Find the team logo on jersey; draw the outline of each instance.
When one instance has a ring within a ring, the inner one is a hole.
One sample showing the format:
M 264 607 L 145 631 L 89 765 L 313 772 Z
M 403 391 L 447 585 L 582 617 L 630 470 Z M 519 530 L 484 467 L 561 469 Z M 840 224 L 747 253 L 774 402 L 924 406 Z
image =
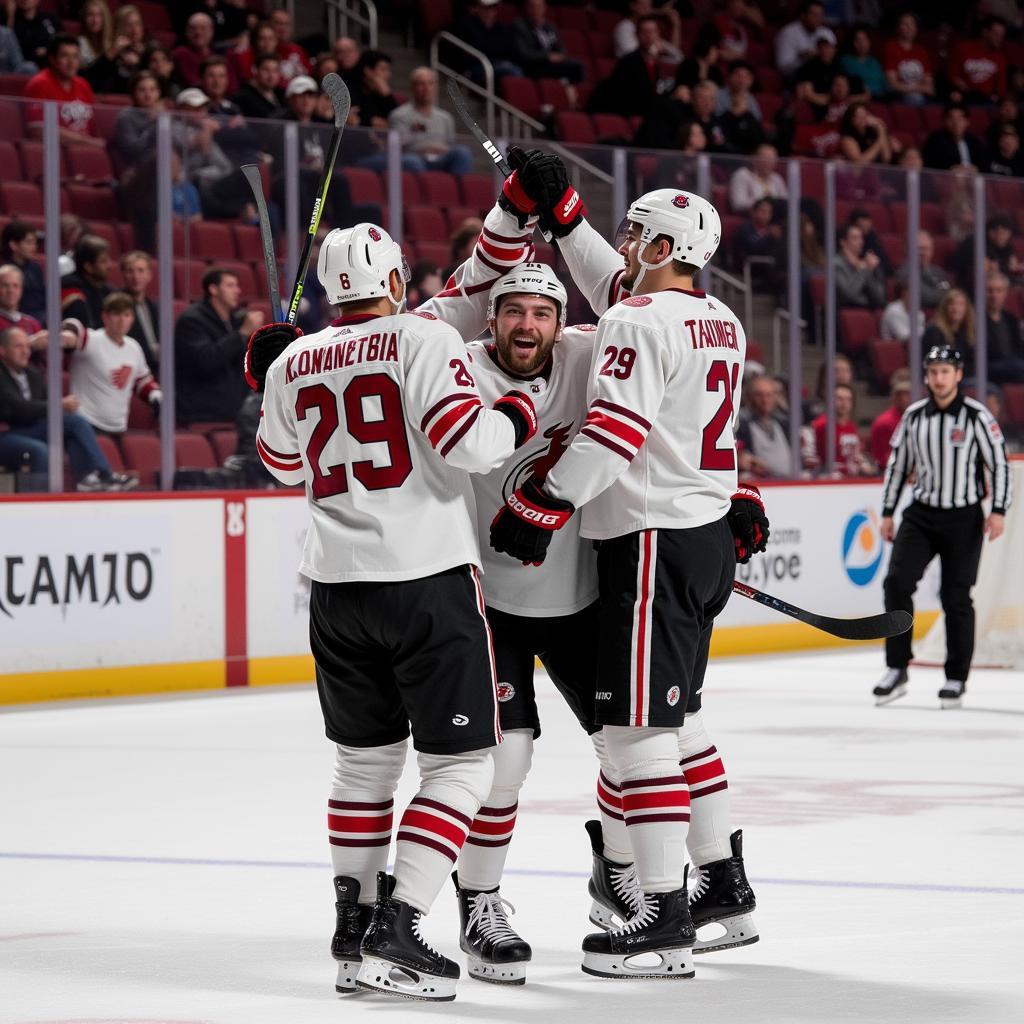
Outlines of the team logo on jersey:
M 514 687 L 511 683 L 505 682 L 500 682 L 497 687 L 497 697 L 498 701 L 504 703 L 514 698 L 516 692 Z
M 381 236 L 378 230 L 374 227 L 370 227 L 368 231 L 369 236 L 373 241 L 377 242 L 381 241 Z
M 672 203 L 675 207 L 682 209 L 688 207 L 689 203 L 689 197 L 683 194 L 679 194 L 673 198 Z
M 567 329 L 569 329 L 587 332 L 593 332 L 597 330 L 597 326 L 593 324 L 575 324 L 577 325 L 572 325 Z
M 535 449 L 526 455 L 524 459 L 512 468 L 503 484 L 503 498 L 507 501 L 508 497 L 513 494 L 530 478 L 536 475 L 542 482 L 547 474 L 567 449 L 574 430 L 574 420 L 567 423 L 559 423 L 547 428 L 540 436 L 548 441 L 548 449 L 541 451 Z
M 950 441 L 952 445 L 958 447 L 963 445 L 966 439 L 966 433 L 962 428 L 956 427 L 952 427 L 950 434 Z
M 131 378 L 132 371 L 132 367 L 126 364 L 119 367 L 111 372 L 111 382 L 113 386 L 119 390 L 126 388 Z
M 842 542 L 842 560 L 844 569 L 851 582 L 858 587 L 868 586 L 876 576 L 883 560 L 884 547 L 876 514 L 873 509 L 861 509 L 850 516 L 844 528 Z
M 991 437 L 996 443 L 1002 443 L 1004 439 L 1000 426 L 994 418 L 988 422 L 988 430 Z
M 681 694 L 680 688 L 677 686 L 672 686 L 668 691 L 666 699 L 669 706 L 674 707 L 678 704 Z
M 462 714 L 456 714 L 452 719 L 452 724 L 456 726 L 465 726 L 469 724 L 469 718 Z
M 427 311 L 411 310 L 407 312 L 414 313 L 413 314 L 428 320 L 437 320 L 437 317 L 433 314 Z
M 621 304 L 625 306 L 636 307 L 642 307 L 650 304 L 653 300 L 648 296 L 634 296 L 622 300 Z

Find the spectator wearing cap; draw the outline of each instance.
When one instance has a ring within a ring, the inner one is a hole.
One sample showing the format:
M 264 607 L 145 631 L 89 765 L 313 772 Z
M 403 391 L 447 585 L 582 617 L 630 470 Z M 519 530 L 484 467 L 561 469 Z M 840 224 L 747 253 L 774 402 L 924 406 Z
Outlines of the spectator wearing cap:
M 200 68 L 203 61 L 215 55 L 213 45 L 215 28 L 213 18 L 205 12 L 197 11 L 188 18 L 185 29 L 185 43 L 175 48 L 172 53 L 179 82 L 184 87 L 198 87 L 200 82 Z M 232 73 L 230 87 L 232 91 L 237 88 L 237 81 Z
M 523 16 L 512 24 L 513 47 L 517 62 L 531 78 L 553 78 L 574 84 L 581 81 L 584 71 L 583 65 L 578 61 L 567 57 L 556 26 L 547 20 L 546 0 L 526 0 L 523 11 Z
M 953 49 L 948 70 L 951 95 L 965 103 L 978 104 L 998 103 L 1007 90 L 1007 59 L 1003 48 L 1006 34 L 1006 23 L 1000 16 L 990 15 L 983 20 L 981 39 L 965 39 L 957 43 Z
M 851 78 L 861 81 L 866 92 L 874 99 L 882 99 L 888 89 L 885 73 L 880 62 L 871 52 L 871 38 L 866 27 L 859 25 L 851 29 L 848 39 L 849 50 L 840 57 L 839 69 Z
M 517 55 L 512 35 L 505 26 L 499 25 L 497 19 L 500 0 L 470 0 L 468 10 L 458 21 L 453 31 L 456 36 L 485 55 L 492 64 L 496 79 L 506 76 L 522 76 L 523 70 L 517 62 Z M 476 58 L 470 58 L 465 72 L 476 81 L 483 82 L 483 70 Z
M 277 8 L 270 13 L 269 20 L 275 33 L 277 55 L 280 57 L 282 81 L 286 84 L 299 75 L 310 75 L 312 68 L 308 55 L 303 47 L 293 41 L 292 35 L 293 29 L 291 14 L 284 8 Z
M 902 368 L 895 371 L 890 378 L 890 392 L 892 403 L 889 407 L 876 417 L 871 426 L 869 444 L 870 453 L 879 467 L 887 464 L 890 452 L 890 441 L 905 412 L 911 401 L 911 377 L 909 369 Z
M 472 159 L 467 147 L 455 143 L 455 123 L 451 114 L 437 106 L 437 76 L 433 70 L 424 66 L 415 69 L 410 76 L 410 100 L 394 109 L 388 117 L 388 127 L 398 132 L 405 155 L 417 157 L 421 165 L 414 170 L 440 170 L 459 175 L 469 172 L 472 168 Z
M 57 34 L 49 42 L 47 52 L 47 68 L 31 78 L 25 85 L 24 96 L 39 101 L 53 100 L 58 103 L 59 134 L 62 142 L 106 148 L 106 141 L 95 136 L 93 122 L 95 100 L 92 88 L 86 80 L 79 75 L 80 49 L 76 37 L 66 34 Z M 37 102 L 29 105 L 26 115 L 29 124 L 40 124 L 43 119 L 43 103 Z
M 301 124 L 322 124 L 327 123 L 318 114 L 317 109 L 320 89 L 315 80 L 308 75 L 300 75 L 293 78 L 285 88 L 285 100 L 288 111 L 286 118 Z
M 39 69 L 36 63 L 24 57 L 17 36 L 9 27 L 0 27 L 0 73 L 34 75 Z
M 780 413 L 778 396 L 779 390 L 774 380 L 769 376 L 761 375 L 754 378 L 747 386 L 747 396 L 738 426 L 736 439 L 740 471 L 761 478 L 786 478 L 792 475 L 792 455 L 785 418 Z
M 911 333 L 911 322 L 910 313 L 907 305 L 908 285 L 905 279 L 899 279 L 896 284 L 896 297 L 886 305 L 882 316 L 879 330 L 880 336 L 883 340 L 888 340 L 905 342 L 909 340 Z M 924 311 L 919 310 L 918 333 L 922 333 L 925 325 Z
M 127 330 L 128 335 L 134 338 L 142 348 L 149 369 L 155 376 L 158 372 L 160 347 L 159 330 L 160 321 L 158 304 L 148 296 L 148 290 L 153 277 L 153 260 L 149 254 L 141 250 L 133 250 L 122 254 L 120 261 L 121 274 L 124 284 L 123 292 L 131 299 L 133 306 L 133 319 Z
M 63 32 L 63 25 L 59 16 L 49 11 L 40 11 L 40 0 L 16 0 L 16 11 L 13 4 L 7 3 L 7 24 L 13 30 L 23 56 L 41 67 L 47 63 L 50 44 L 55 37 Z
M 72 353 L 70 361 L 70 391 L 80 399 L 80 413 L 97 432 L 119 437 L 127 430 L 132 395 L 136 394 L 158 414 L 162 395 L 158 384 L 148 365 L 141 344 L 127 333 L 135 317 L 135 308 L 132 298 L 123 292 L 113 292 L 104 299 L 102 311 L 102 328 L 84 330 L 79 347 Z
M 969 131 L 969 117 L 966 107 L 959 103 L 952 103 L 944 109 L 943 127 L 928 135 L 921 154 L 927 168 L 946 170 L 958 166 L 970 166 L 980 171 L 987 167 L 988 159 L 984 145 L 980 139 Z
M 1014 251 L 1014 222 L 1008 214 L 999 213 L 988 218 L 985 227 L 985 273 L 999 272 L 1011 279 L 1020 278 L 1023 268 Z M 951 258 L 951 264 L 958 284 L 970 293 L 974 286 L 975 254 L 975 239 L 972 234 L 958 245 Z
M 684 58 L 680 47 L 682 27 L 678 12 L 669 4 L 663 4 L 661 8 L 655 12 L 652 0 L 630 0 L 628 16 L 616 24 L 613 30 L 613 45 L 615 58 L 621 58 L 633 52 L 641 45 L 640 36 L 640 21 L 653 16 L 659 23 L 659 56 L 665 60 L 680 61 Z M 661 22 L 667 22 L 669 26 L 669 37 L 665 39 L 661 30 Z
M 741 167 L 732 174 L 729 184 L 729 206 L 733 212 L 739 214 L 748 212 L 757 200 L 764 197 L 780 202 L 788 197 L 787 183 L 778 172 L 778 152 L 771 143 L 762 143 L 755 150 L 750 167 Z
M 263 53 L 257 57 L 253 70 L 252 78 L 234 95 L 233 100 L 245 116 L 255 118 L 284 119 L 287 113 L 284 103 L 284 93 L 281 85 L 280 60 L 276 53 Z
M 918 27 L 917 17 L 912 12 L 905 12 L 899 16 L 896 29 L 896 36 L 885 43 L 883 50 L 883 64 L 890 97 L 894 101 L 912 105 L 921 105 L 931 101 L 935 94 L 932 59 L 928 50 L 916 42 Z
M 42 268 L 34 258 L 38 250 L 38 238 L 35 227 L 16 217 L 6 224 L 0 233 L 0 261 L 6 264 L 12 264 L 21 271 L 23 288 L 19 308 L 43 325 L 46 321 L 46 297 L 45 280 Z
M 1024 340 L 1019 319 L 1005 308 L 1009 292 L 1010 282 L 1006 275 L 995 272 L 988 275 L 986 281 L 986 309 L 988 374 L 989 378 L 999 384 L 1024 382 Z
M 820 36 L 825 33 L 830 34 L 834 45 L 835 36 L 824 24 L 825 9 L 824 4 L 815 0 L 809 0 L 801 4 L 797 18 L 783 27 L 775 37 L 775 65 L 785 78 L 789 79 L 794 77 L 803 64 L 816 55 L 816 45 Z
M 1011 124 L 1004 124 L 999 132 L 996 145 L 989 162 L 988 173 L 998 175 L 1016 177 L 1024 177 L 1024 160 L 1021 153 L 1019 130 Z
M 48 406 L 46 381 L 42 372 L 30 365 L 31 349 L 26 332 L 17 326 L 0 331 L 0 421 L 8 423 L 9 429 L 0 433 L 0 464 L 12 470 L 26 467 L 33 473 L 45 473 L 48 465 Z M 136 475 L 114 473 L 98 444 L 92 426 L 78 413 L 79 398 L 70 394 L 61 398 L 63 441 L 80 491 L 127 490 L 138 484 Z
M 61 279 L 61 304 L 63 317 L 76 319 L 87 327 L 96 328 L 102 325 L 102 311 L 103 301 L 112 290 L 108 280 L 113 264 L 108 243 L 98 236 L 86 234 L 77 243 L 74 250 L 75 271 Z

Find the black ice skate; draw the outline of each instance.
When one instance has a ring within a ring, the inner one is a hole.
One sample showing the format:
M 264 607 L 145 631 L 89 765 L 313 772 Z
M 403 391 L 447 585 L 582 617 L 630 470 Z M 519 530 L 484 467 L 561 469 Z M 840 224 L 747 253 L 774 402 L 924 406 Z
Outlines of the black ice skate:
M 668 893 L 642 894 L 640 911 L 620 929 L 590 934 L 584 938 L 582 971 L 603 978 L 690 978 L 694 976 L 692 949 L 697 937 L 689 914 L 685 875 L 683 887 Z
M 410 999 L 433 1001 L 454 1001 L 456 984 L 460 974 L 459 966 L 428 946 L 419 933 L 421 913 L 406 903 L 392 898 L 396 878 L 379 871 L 376 901 L 371 922 L 363 940 L 360 951 L 362 961 L 357 978 L 357 987 Z
M 461 924 L 460 947 L 467 955 L 468 975 L 479 980 L 497 984 L 523 985 L 526 979 L 526 965 L 532 958 L 531 946 L 521 938 L 510 925 L 505 910 L 506 905 L 514 912 L 514 908 L 500 897 L 498 888 L 487 891 L 477 891 L 460 888 L 456 871 L 452 876 L 458 898 Z
M 337 919 L 336 930 L 332 939 L 331 952 L 338 965 L 336 992 L 356 992 L 356 978 L 361 962 L 359 950 L 362 939 L 370 923 L 373 906 L 359 904 L 360 884 L 356 879 L 346 876 L 334 876 Z
M 908 677 L 906 669 L 888 668 L 882 678 L 872 691 L 876 699 L 876 706 L 882 706 L 906 695 Z
M 695 928 L 713 924 L 723 926 L 725 933 L 705 940 L 698 937 L 693 950 L 695 954 L 748 945 L 757 942 L 759 937 L 752 914 L 756 906 L 754 894 L 746 878 L 742 854 L 742 831 L 738 830 L 731 835 L 732 857 L 698 866 L 694 886 L 689 895 L 689 910 Z
M 952 709 L 961 707 L 962 698 L 966 688 L 965 682 L 958 680 L 947 680 L 938 693 L 941 708 L 946 709 Z
M 589 918 L 592 924 L 608 931 L 622 926 L 640 910 L 642 894 L 633 864 L 621 865 L 606 859 L 603 854 L 603 833 L 601 823 L 596 820 L 589 820 L 585 825 L 591 841 L 593 856 L 592 876 L 587 886 L 592 902 Z

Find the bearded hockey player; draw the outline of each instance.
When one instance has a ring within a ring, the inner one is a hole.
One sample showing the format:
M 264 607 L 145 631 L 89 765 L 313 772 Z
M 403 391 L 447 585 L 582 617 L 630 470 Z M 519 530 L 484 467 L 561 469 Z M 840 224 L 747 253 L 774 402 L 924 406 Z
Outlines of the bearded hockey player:
M 746 341 L 742 327 L 727 306 L 693 287 L 693 275 L 712 258 L 720 240 L 720 221 L 715 207 L 697 195 L 668 189 L 647 194 L 632 204 L 616 270 L 608 263 L 612 250 L 583 221 L 562 234 L 561 246 L 576 280 L 600 309 L 629 293 L 600 316 L 594 352 L 586 423 L 543 483 L 529 479 L 506 502 L 491 529 L 491 546 L 525 562 L 543 562 L 554 532 L 565 527 L 582 505 L 581 535 L 599 542 L 600 635 L 596 715 L 613 768 L 641 893 L 633 917 L 620 928 L 588 936 L 584 942 L 584 971 L 606 977 L 690 977 L 696 935 L 686 893 L 686 855 L 691 796 L 712 799 L 726 790 L 724 768 L 701 723 L 701 694 L 713 620 L 727 603 L 737 559 L 764 548 L 769 528 L 757 490 L 737 487 L 734 429 Z M 715 947 L 751 942 L 753 896 L 743 872 L 739 833 L 727 840 L 727 814 L 707 812 L 689 847 L 702 873 L 693 908 L 699 923 L 716 920 L 726 923 L 728 941 Z M 567 180 L 551 189 L 541 204 L 541 222 L 559 228 L 563 211 L 576 209 Z
M 342 315 L 321 332 L 294 340 L 268 369 L 257 446 L 266 467 L 285 484 L 305 484 L 312 517 L 300 570 L 311 579 L 310 636 L 327 735 L 337 746 L 328 818 L 339 917 L 333 946 L 340 992 L 362 987 L 410 998 L 453 1000 L 459 967 L 424 943 L 419 930 L 493 782 L 491 751 L 499 737 L 493 655 L 478 574 L 480 558 L 469 473 L 490 472 L 535 434 L 535 414 L 528 396 L 512 390 L 487 409 L 465 367 L 464 341 L 453 328 L 433 316 L 402 312 L 408 273 L 399 246 L 378 225 L 363 224 L 329 233 L 320 250 L 317 276 Z M 392 832 L 394 792 L 403 768 L 410 730 L 420 766 L 420 788 L 399 822 L 393 875 L 385 873 Z

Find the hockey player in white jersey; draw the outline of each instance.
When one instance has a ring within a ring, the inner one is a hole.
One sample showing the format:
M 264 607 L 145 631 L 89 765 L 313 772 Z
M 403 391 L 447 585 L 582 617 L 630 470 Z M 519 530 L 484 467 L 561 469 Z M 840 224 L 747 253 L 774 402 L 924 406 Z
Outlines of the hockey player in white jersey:
M 432 314 L 402 313 L 408 274 L 398 245 L 377 225 L 363 224 L 329 233 L 319 252 L 318 277 L 342 315 L 321 332 L 295 340 L 268 368 L 257 448 L 267 468 L 285 484 L 305 483 L 312 518 L 299 571 L 311 578 L 310 637 L 327 734 L 338 747 L 328 817 L 339 924 L 332 949 L 338 961 L 338 991 L 364 987 L 410 998 L 452 1000 L 459 967 L 426 945 L 419 933 L 419 917 L 430 909 L 493 782 L 491 750 L 500 739 L 493 658 L 478 574 L 480 558 L 469 473 L 492 470 L 532 437 L 537 423 L 530 398 L 514 390 L 486 408 L 468 371 L 463 338 Z M 393 876 L 385 874 L 392 829 L 394 791 L 402 770 L 410 724 L 422 785 L 399 821 Z M 372 911 L 366 898 L 377 887 Z
M 696 934 L 688 909 L 685 856 L 691 796 L 709 798 L 725 790 L 724 770 L 701 722 L 700 697 L 713 621 L 728 599 L 737 560 L 765 547 L 768 525 L 756 490 L 737 487 L 734 429 L 745 343 L 743 328 L 725 304 L 693 288 L 692 276 L 710 260 L 721 238 L 718 212 L 700 196 L 674 190 L 658 190 L 632 203 L 618 271 L 606 274 L 599 259 L 582 268 L 570 258 L 572 232 L 563 232 L 561 250 L 599 308 L 618 299 L 623 288 L 633 293 L 602 314 L 597 335 L 586 423 L 543 484 L 531 478 L 509 497 L 491 529 L 491 546 L 523 561 L 543 562 L 552 535 L 582 506 L 581 535 L 599 541 L 600 659 L 596 709 L 616 778 L 642 896 L 635 916 L 624 927 L 586 937 L 583 970 L 605 977 L 690 977 Z M 708 909 L 737 930 L 749 929 L 753 898 L 743 872 L 738 833 L 728 842 L 720 814 L 708 814 L 690 849 L 703 874 L 693 907 Z M 543 212 L 556 233 L 565 213 L 578 207 L 571 189 L 554 188 Z M 717 946 L 743 944 L 752 937 L 745 933 Z M 639 954 L 658 953 L 656 967 Z M 605 296 L 595 295 L 599 279 Z

